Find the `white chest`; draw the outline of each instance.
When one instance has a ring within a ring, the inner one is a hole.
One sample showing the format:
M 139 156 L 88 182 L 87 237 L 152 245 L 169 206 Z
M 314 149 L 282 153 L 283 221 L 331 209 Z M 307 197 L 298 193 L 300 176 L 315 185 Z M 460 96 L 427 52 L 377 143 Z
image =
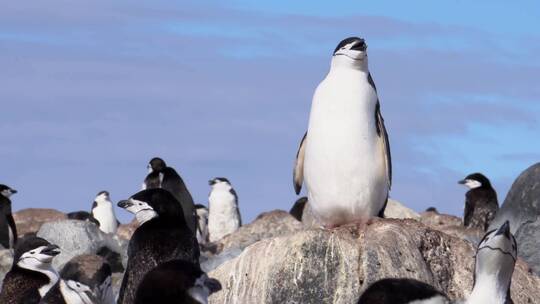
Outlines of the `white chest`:
M 224 236 L 237 230 L 240 225 L 240 219 L 238 215 L 237 204 L 235 196 L 227 190 L 223 190 L 213 190 L 209 197 L 209 204 L 208 227 L 209 237 L 210 241 L 215 241 L 220 239 Z
M 99 221 L 101 230 L 106 233 L 116 233 L 117 227 L 117 222 L 112 204 L 104 201 L 99 203 L 92 211 L 93 216 Z

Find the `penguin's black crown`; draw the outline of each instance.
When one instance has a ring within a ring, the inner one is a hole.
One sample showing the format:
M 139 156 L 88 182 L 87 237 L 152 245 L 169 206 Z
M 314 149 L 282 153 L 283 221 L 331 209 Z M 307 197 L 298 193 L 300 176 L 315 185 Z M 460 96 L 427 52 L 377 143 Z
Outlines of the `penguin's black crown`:
M 180 204 L 176 199 L 169 191 L 159 188 L 149 189 L 143 190 L 131 196 L 130 199 L 118 202 L 118 206 L 125 209 L 129 207 L 133 200 L 144 202 L 148 204 L 158 215 L 158 217 L 163 218 L 173 218 L 179 221 L 185 222 L 183 211 Z
M 360 51 L 365 51 L 367 48 L 367 46 L 364 39 L 357 37 L 350 37 L 343 40 L 338 44 L 333 53 L 334 54 L 339 50 L 345 47 L 350 44 L 355 43 L 348 49 Z
M 158 171 L 158 172 L 166 168 L 167 166 L 164 160 L 158 157 L 155 157 L 150 160 L 149 165 L 154 171 Z
M 221 177 L 218 177 L 214 178 L 209 181 L 209 185 L 213 185 L 219 182 L 227 182 L 225 183 L 230 184 L 230 182 L 227 178 Z
M 15 249 L 14 260 L 14 266 L 16 263 L 24 253 L 28 252 L 40 247 L 45 246 L 46 248 L 41 251 L 42 254 L 46 254 L 52 256 L 59 254 L 58 247 L 57 245 L 52 244 L 46 240 L 42 238 L 30 235 L 22 238 L 17 244 Z
M 489 179 L 481 173 L 477 172 L 478 173 L 474 173 L 470 174 L 463 179 L 464 180 L 459 181 L 459 183 L 463 184 L 467 181 L 465 180 L 473 180 L 481 183 L 482 187 L 491 187 L 491 184 Z

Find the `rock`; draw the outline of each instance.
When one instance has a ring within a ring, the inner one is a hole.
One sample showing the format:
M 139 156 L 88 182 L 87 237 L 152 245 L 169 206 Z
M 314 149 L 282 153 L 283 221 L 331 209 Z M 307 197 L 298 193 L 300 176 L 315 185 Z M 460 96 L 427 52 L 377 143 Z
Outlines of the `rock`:
M 435 211 L 425 211 L 420 214 L 420 218 L 418 220 L 429 227 L 433 229 L 438 230 L 453 236 L 466 240 L 470 242 L 475 246 L 479 243 L 485 233 L 485 232 L 480 229 L 476 228 L 468 228 L 463 226 L 461 218 L 454 216 L 445 214 L 441 214 Z
M 221 253 L 233 248 L 242 250 L 248 246 L 260 240 L 289 234 L 302 230 L 303 228 L 302 224 L 295 219 L 295 218 L 285 211 L 279 210 L 274 210 L 274 211 L 263 213 L 256 218 L 252 223 L 243 226 L 233 233 L 226 236 L 217 243 Z
M 0 289 L 1 291 L 1 286 L 4 278 L 7 273 L 11 269 L 13 261 L 13 250 L 9 249 L 3 249 L 1 250 L 0 251 Z
M 540 176 L 540 162 L 523 171 L 514 182 L 495 218 L 490 225 L 489 230 L 499 226 L 507 220 L 510 222 L 511 230 L 515 237 L 518 245 L 518 255 L 526 261 L 534 272 L 540 276 Z
M 404 218 L 419 219 L 420 215 L 413 210 L 409 208 L 404 206 L 404 205 L 397 201 L 389 198 L 387 204 L 386 209 L 385 207 L 384 217 L 387 218 L 406 219 Z
M 130 240 L 132 235 L 138 227 L 139 225 L 136 219 L 134 218 L 130 223 L 126 224 L 122 224 L 118 227 L 117 231 L 117 235 L 121 238 L 125 240 Z
M 225 251 L 224 251 L 217 255 L 212 256 L 208 256 L 202 253 L 200 259 L 201 269 L 205 272 L 209 272 L 215 269 L 224 263 L 238 256 L 242 253 L 242 249 L 236 248 L 231 248 Z
M 76 256 L 86 254 L 95 254 L 103 250 L 103 246 L 121 255 L 123 261 L 127 262 L 127 242 L 122 240 L 112 235 L 103 233 L 96 225 L 88 221 L 70 220 L 61 220 L 63 221 L 50 222 L 43 224 L 37 235 L 60 247 L 61 252 L 53 261 L 53 265 L 56 269 L 61 270 L 64 264 Z M 123 263 L 124 268 L 127 263 Z
M 446 293 L 452 299 L 461 299 L 472 289 L 475 250 L 471 244 L 460 239 L 430 228 L 414 220 L 381 219 L 359 231 L 356 226 L 345 226 L 330 230 L 317 229 L 305 230 L 279 237 L 265 239 L 248 247 L 237 257 L 223 264 L 208 275 L 221 281 L 223 289 L 210 297 L 209 303 L 356 303 L 361 293 L 372 283 L 383 278 L 413 278 L 427 283 Z M 520 260 L 515 268 L 511 292 L 515 303 L 532 303 L 540 298 L 540 279 L 528 273 L 526 265 Z
M 43 223 L 54 221 L 62 220 L 68 218 L 65 214 L 59 211 L 52 209 L 31 208 L 18 211 L 13 214 L 14 219 L 17 227 L 18 237 L 21 237 L 26 234 L 33 233 L 37 233 Z

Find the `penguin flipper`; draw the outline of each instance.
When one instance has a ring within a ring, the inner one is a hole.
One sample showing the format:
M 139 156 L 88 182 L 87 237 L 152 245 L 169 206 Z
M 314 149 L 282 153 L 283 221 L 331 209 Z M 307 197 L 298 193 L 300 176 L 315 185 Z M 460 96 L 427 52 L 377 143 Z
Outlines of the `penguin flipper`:
M 307 134 L 307 132 L 306 132 L 303 137 L 297 152 L 295 164 L 293 172 L 293 178 L 294 188 L 297 195 L 300 193 L 302 186 L 304 175 L 304 168 L 305 146 L 305 142 Z
M 8 223 L 11 228 L 13 236 L 13 244 L 14 246 L 17 242 L 18 236 L 15 222 L 13 217 L 11 213 L 7 216 Z
M 376 127 L 378 135 L 382 138 L 382 140 L 384 147 L 383 151 L 384 155 L 385 163 L 388 179 L 388 189 L 390 190 L 392 182 L 392 170 L 391 155 L 388 134 L 385 127 L 384 122 L 380 109 L 380 104 L 378 100 L 377 101 L 375 112 L 376 123 L 377 123 Z

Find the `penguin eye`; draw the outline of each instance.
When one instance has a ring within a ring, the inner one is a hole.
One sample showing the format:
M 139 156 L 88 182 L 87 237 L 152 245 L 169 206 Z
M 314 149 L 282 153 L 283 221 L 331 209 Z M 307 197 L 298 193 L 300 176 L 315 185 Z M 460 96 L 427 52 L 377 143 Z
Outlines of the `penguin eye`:
M 80 287 L 80 284 L 77 283 L 76 286 L 79 287 Z
M 35 254 L 35 251 L 31 251 L 30 254 Z
M 142 206 L 142 203 L 138 203 L 139 206 Z

